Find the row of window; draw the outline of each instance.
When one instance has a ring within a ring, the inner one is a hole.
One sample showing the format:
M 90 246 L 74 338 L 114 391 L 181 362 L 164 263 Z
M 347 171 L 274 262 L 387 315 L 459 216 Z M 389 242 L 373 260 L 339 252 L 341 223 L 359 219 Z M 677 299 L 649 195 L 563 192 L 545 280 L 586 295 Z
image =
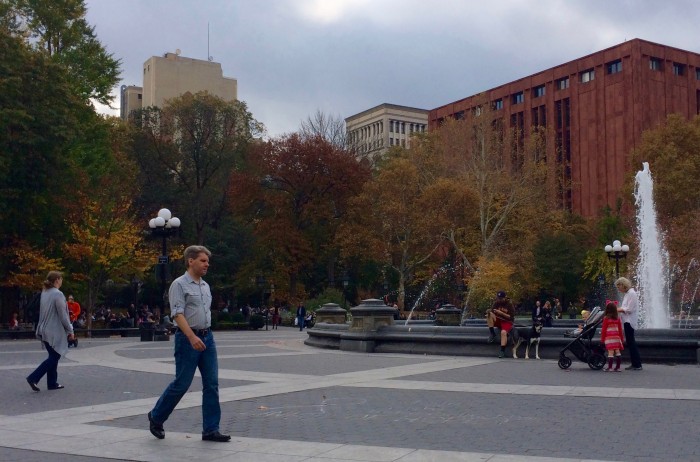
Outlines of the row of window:
M 619 59 L 605 64 L 606 73 L 610 75 L 616 74 L 622 72 L 623 67 L 622 60 Z M 587 83 L 595 80 L 595 69 L 592 68 L 579 73 L 579 79 L 580 83 Z M 568 76 L 555 80 L 555 89 L 562 90 L 569 88 L 570 80 Z M 683 76 L 686 72 L 686 65 L 674 62 L 673 65 L 673 75 Z M 649 63 L 650 69 L 659 71 L 662 70 L 662 59 L 651 57 Z M 533 98 L 544 97 L 546 90 L 545 85 L 540 85 L 533 88 Z M 511 95 L 511 104 L 519 104 L 524 102 L 524 92 L 522 91 Z M 497 110 L 503 108 L 503 99 L 497 99 L 493 104 L 493 108 Z M 700 81 L 700 68 L 696 68 L 696 79 Z
M 391 133 L 399 133 L 406 134 L 406 127 L 408 124 L 409 133 L 418 132 L 425 132 L 427 124 L 408 123 L 396 120 L 390 120 L 389 131 Z

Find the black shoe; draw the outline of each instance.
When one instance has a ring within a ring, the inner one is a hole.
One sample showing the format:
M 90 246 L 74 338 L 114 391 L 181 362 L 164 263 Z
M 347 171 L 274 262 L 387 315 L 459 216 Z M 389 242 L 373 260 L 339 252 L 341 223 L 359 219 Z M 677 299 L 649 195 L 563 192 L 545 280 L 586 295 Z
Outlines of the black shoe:
M 59 384 L 54 385 L 56 386 L 48 387 L 49 390 L 54 390 L 66 388 L 64 387 L 66 386 Z
M 34 392 L 39 392 L 40 390 L 36 383 L 32 382 L 28 377 L 26 380 L 29 385 Z
M 163 439 L 165 438 L 165 434 L 164 429 L 162 424 L 158 424 L 152 419 L 151 412 L 147 414 L 150 425 L 149 429 L 153 436 L 154 436 L 159 439 Z
M 503 358 L 505 357 L 505 353 L 502 349 L 499 353 L 498 358 Z
M 642 366 L 636 367 L 632 365 L 629 366 L 624 369 L 626 370 L 639 371 L 643 370 L 643 368 Z
M 210 433 L 202 434 L 202 440 L 205 441 L 224 442 L 228 442 L 231 440 L 231 436 L 222 434 L 218 431 L 215 431 Z

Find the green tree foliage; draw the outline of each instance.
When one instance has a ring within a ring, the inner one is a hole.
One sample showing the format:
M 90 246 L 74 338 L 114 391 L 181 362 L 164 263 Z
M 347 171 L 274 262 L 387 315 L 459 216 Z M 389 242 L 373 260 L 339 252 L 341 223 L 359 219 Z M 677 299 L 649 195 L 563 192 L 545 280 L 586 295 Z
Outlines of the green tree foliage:
M 538 279 L 542 287 L 549 293 L 557 296 L 565 301 L 576 300 L 582 286 L 583 260 L 585 255 L 586 247 L 580 236 L 565 230 L 557 232 L 549 232 L 545 230 L 540 235 L 534 250 L 534 255 Z
M 0 29 L 0 91 L 0 200 L 9 206 L 0 209 L 0 228 L 4 240 L 20 237 L 32 245 L 40 245 L 47 251 L 52 248 L 51 240 L 60 240 L 65 234 L 66 228 L 61 217 L 62 205 L 56 199 L 69 194 L 71 187 L 65 180 L 71 168 L 71 160 L 68 155 L 70 146 L 79 135 L 79 121 L 89 109 L 72 94 L 63 68 L 49 60 L 45 56 L 31 52 L 23 42 Z
M 217 228 L 229 201 L 229 189 L 231 175 L 252 141 L 262 130 L 262 126 L 254 120 L 244 103 L 239 101 L 229 102 L 205 92 L 195 94 L 187 93 L 170 101 L 164 108 L 152 107 L 142 109 L 135 116 L 137 130 L 134 136 L 132 154 L 140 166 L 140 180 L 144 190 L 146 203 L 166 205 L 180 217 L 185 228 L 190 230 L 195 243 L 204 243 L 207 227 Z
M 42 51 L 66 70 L 74 94 L 86 101 L 93 98 L 103 104 L 110 104 L 112 100 L 111 90 L 118 83 L 120 71 L 120 61 L 107 51 L 97 38 L 93 27 L 85 21 L 86 8 L 84 0 L 8 0 L 18 17 L 18 22 L 23 25 L 35 49 Z

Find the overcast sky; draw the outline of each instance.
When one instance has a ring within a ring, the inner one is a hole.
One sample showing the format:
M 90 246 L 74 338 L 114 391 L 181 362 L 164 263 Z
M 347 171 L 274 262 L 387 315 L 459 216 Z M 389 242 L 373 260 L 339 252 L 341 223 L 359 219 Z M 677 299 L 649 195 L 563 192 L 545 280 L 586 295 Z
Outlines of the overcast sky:
M 620 43 L 628 39 L 639 38 L 700 53 L 697 29 L 700 22 L 700 4 L 695 0 L 580 0 L 176 0 L 87 0 L 89 22 L 94 25 L 99 39 L 122 63 L 122 84 L 142 86 L 142 64 L 151 56 L 180 49 L 183 56 L 206 60 L 207 52 L 222 65 L 224 76 L 238 79 L 238 98 L 246 102 L 254 117 L 266 126 L 268 136 L 276 136 L 298 130 L 301 121 L 319 110 L 342 119 L 385 102 L 408 106 L 431 109 Z M 118 87 L 114 87 L 115 107 L 119 106 Z

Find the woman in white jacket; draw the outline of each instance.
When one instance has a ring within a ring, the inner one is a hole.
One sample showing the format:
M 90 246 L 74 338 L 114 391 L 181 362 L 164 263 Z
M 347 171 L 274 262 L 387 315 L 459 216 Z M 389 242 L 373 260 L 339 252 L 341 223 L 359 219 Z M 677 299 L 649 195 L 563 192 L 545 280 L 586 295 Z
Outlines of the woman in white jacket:
M 63 280 L 61 272 L 51 270 L 43 284 L 43 290 L 41 294 L 40 315 L 36 331 L 36 336 L 43 344 L 48 353 L 48 358 L 37 367 L 26 379 L 32 390 L 36 392 L 41 391 L 37 384 L 46 374 L 47 378 L 47 389 L 52 390 L 65 388 L 57 382 L 57 367 L 61 356 L 65 355 L 68 349 L 68 340 L 74 340 L 73 326 L 70 322 L 67 307 L 66 299 L 63 293 L 59 290 Z

